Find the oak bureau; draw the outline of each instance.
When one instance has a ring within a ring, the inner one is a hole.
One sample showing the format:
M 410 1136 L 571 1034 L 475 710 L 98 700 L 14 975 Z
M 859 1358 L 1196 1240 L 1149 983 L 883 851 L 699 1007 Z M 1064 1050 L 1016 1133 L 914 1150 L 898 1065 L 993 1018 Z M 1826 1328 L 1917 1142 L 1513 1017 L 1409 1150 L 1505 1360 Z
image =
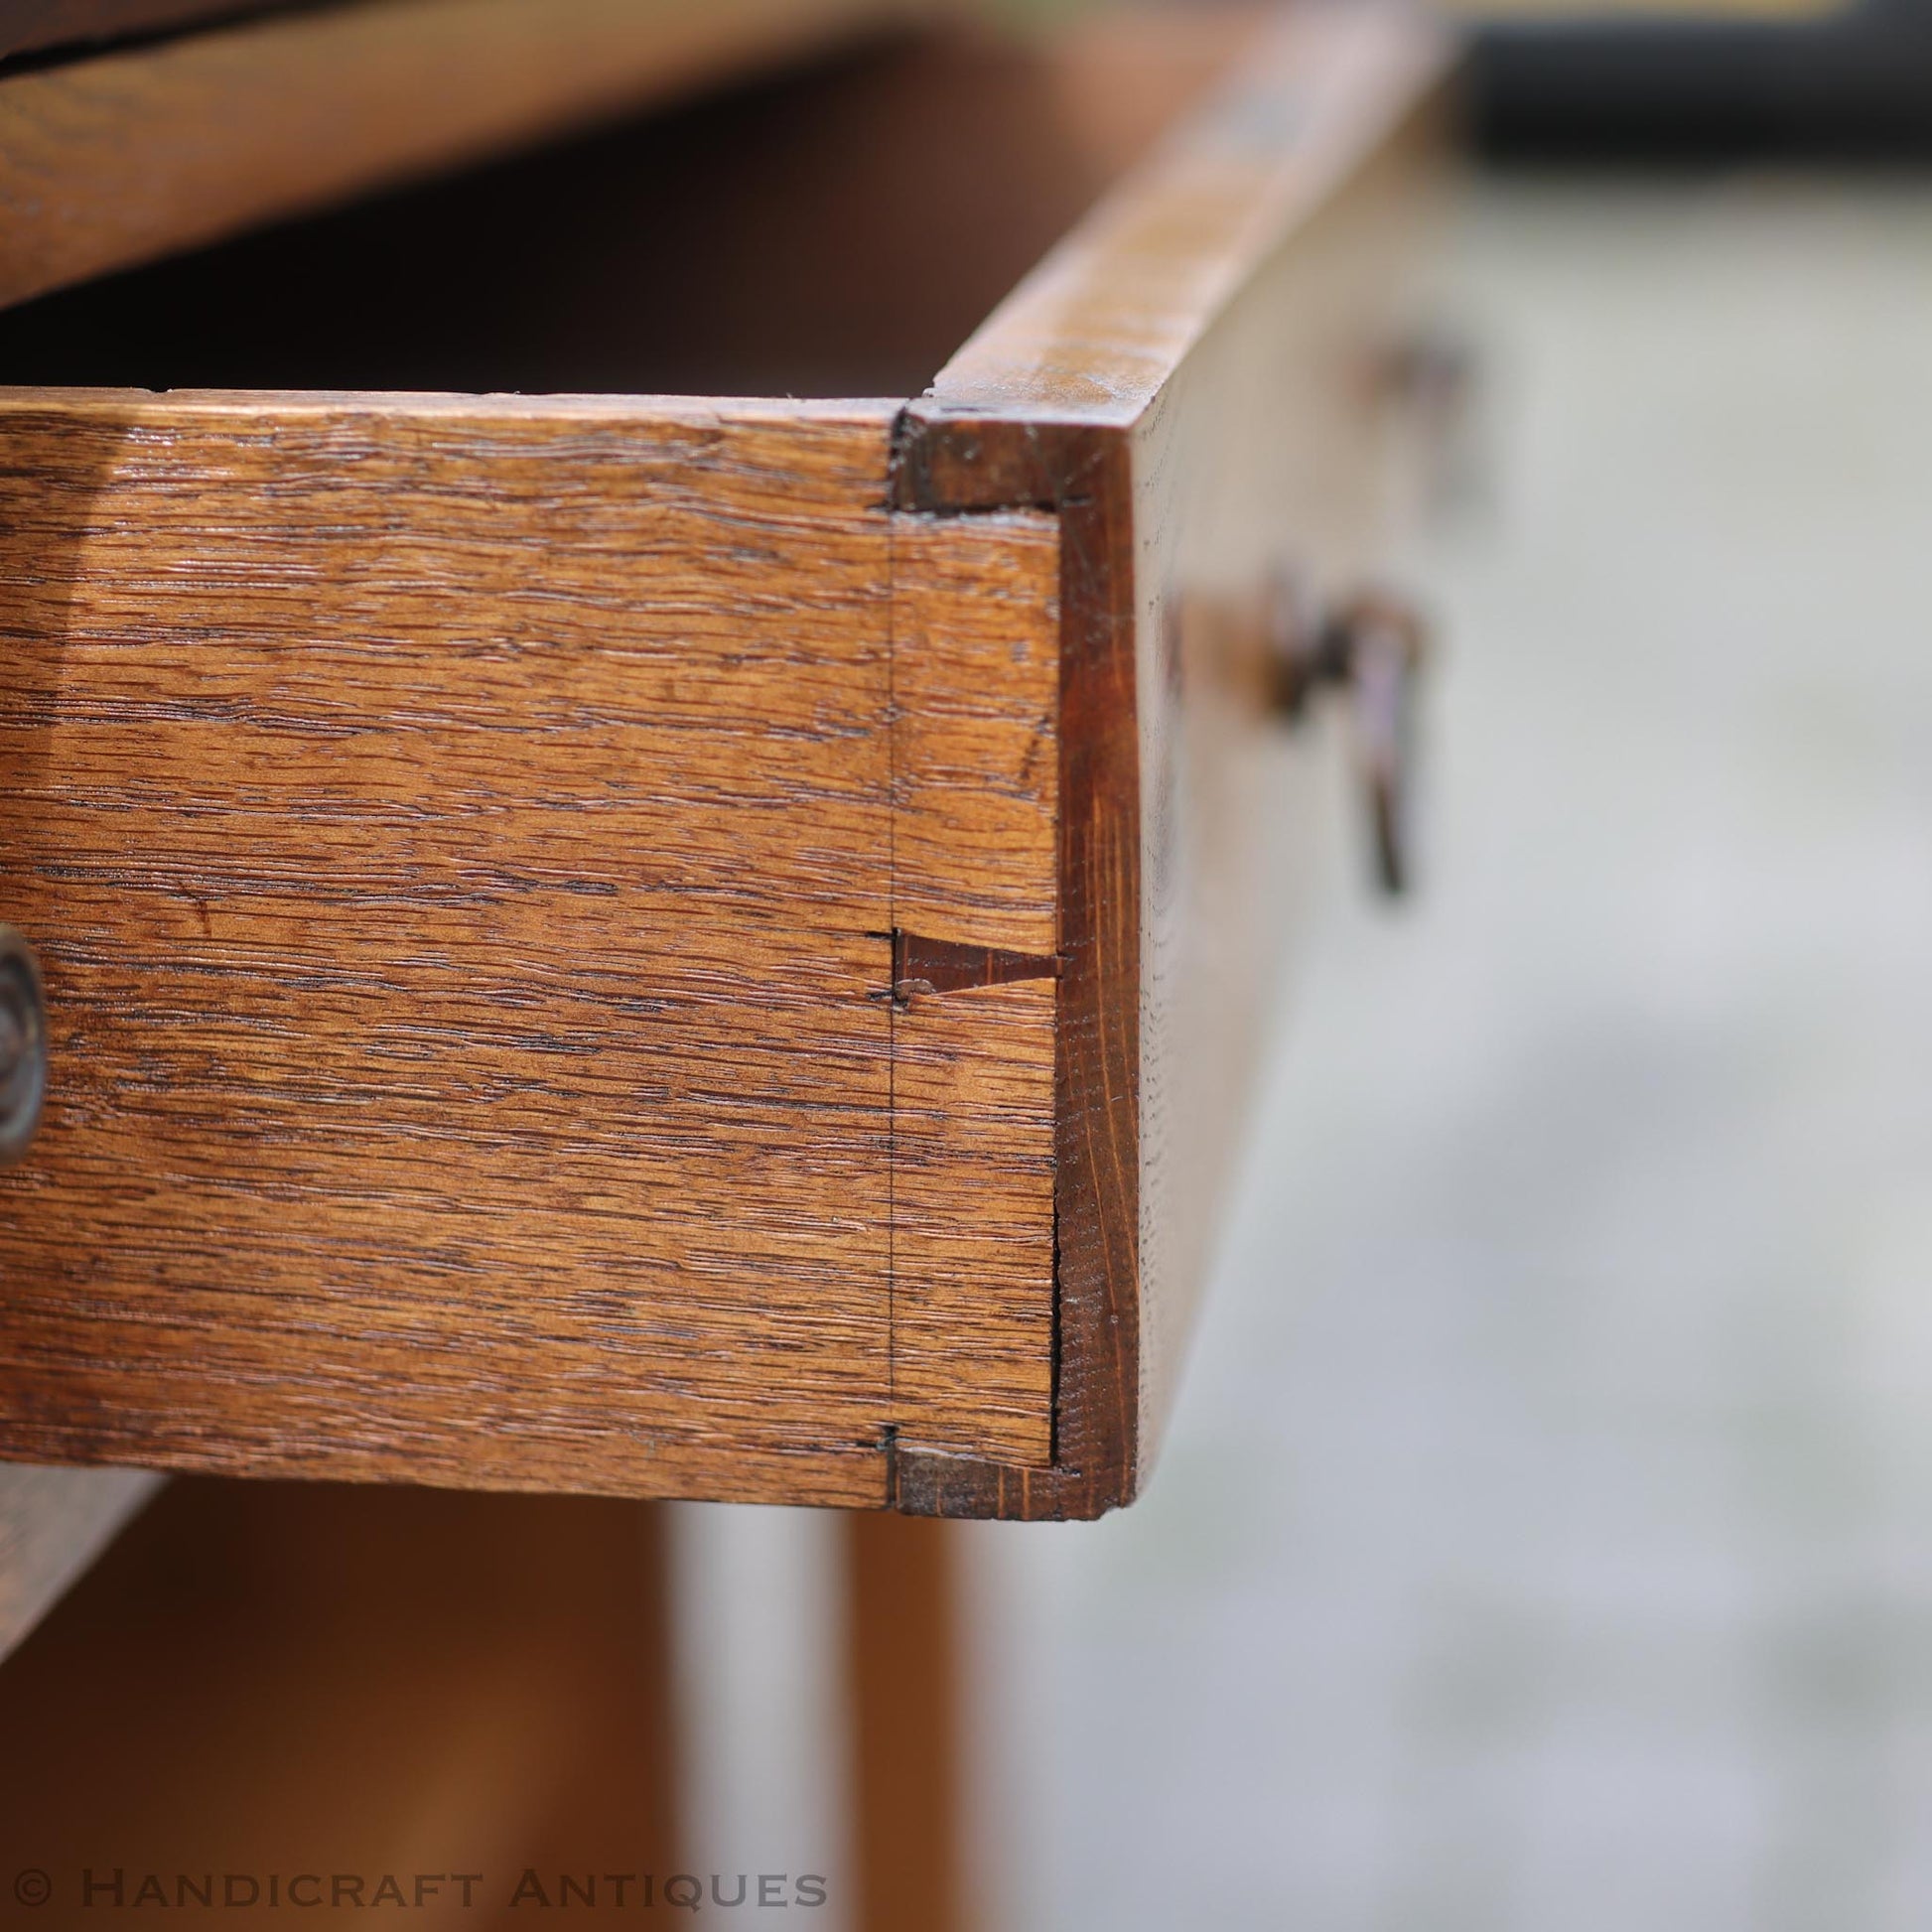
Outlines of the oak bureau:
M 1393 416 L 1382 358 L 1407 323 L 1403 281 L 1443 127 L 1447 51 L 1434 30 L 1375 8 L 1115 18 L 1030 43 L 902 6 L 617 6 L 609 0 L 419 0 L 303 10 L 52 56 L 23 50 L 195 10 L 18 7 L 0 91 L 0 913 L 39 963 L 45 1103 L 0 1190 L 0 1456 L 19 1462 L 850 1505 L 948 1515 L 1090 1516 L 1131 1499 L 1148 1474 L 1187 1334 L 1324 765 L 1283 712 L 1282 603 L 1332 608 L 1373 579 Z

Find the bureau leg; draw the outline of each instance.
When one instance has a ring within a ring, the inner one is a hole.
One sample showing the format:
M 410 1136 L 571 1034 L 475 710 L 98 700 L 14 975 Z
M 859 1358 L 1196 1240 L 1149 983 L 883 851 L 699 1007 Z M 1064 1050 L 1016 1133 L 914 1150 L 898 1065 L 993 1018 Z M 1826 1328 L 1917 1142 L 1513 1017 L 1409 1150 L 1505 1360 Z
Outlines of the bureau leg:
M 847 1519 L 849 1680 L 852 1698 L 854 1865 L 858 1900 L 854 1932 L 968 1932 L 963 1820 L 962 1644 L 957 1526 L 945 1521 L 857 1511 Z
M 621 1904 L 609 1874 L 673 1870 L 678 1857 L 660 1507 L 620 1501 L 180 1479 L 170 1484 L 0 1669 L 0 1884 L 46 1879 L 32 1932 L 99 1932 L 155 1877 L 144 1903 L 167 1902 L 164 1919 L 203 1923 L 184 1885 L 233 1882 L 239 1909 L 216 1902 L 207 1923 L 349 1922 L 392 1875 L 412 1925 L 476 1932 L 547 1922 L 533 1900 L 580 1886 L 564 1925 L 637 1924 L 634 1879 Z M 299 1879 L 293 1904 L 335 1892 L 341 1876 L 344 1904 L 306 1912 L 270 1895 Z

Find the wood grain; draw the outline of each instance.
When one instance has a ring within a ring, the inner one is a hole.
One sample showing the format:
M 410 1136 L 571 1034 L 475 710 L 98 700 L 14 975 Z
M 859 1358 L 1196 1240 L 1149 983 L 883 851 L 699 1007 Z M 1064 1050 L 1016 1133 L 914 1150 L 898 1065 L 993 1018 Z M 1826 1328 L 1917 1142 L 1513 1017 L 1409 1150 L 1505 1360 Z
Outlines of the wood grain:
M 1000 459 L 985 447 L 975 462 L 968 418 L 983 413 L 991 425 L 1032 413 L 1045 425 L 1141 427 L 1189 354 L 1255 276 L 1443 84 L 1450 53 L 1445 36 L 1403 10 L 1374 6 L 1294 10 L 1255 30 L 1211 99 L 1156 148 L 1000 306 L 938 375 L 929 396 L 913 406 L 914 421 L 958 423 L 950 449 L 943 438 L 921 452 L 926 473 L 951 457 L 978 470 L 978 490 L 956 491 L 956 506 L 1011 507 L 1010 481 L 1025 459 Z
M 532 1487 L 878 1502 L 888 1380 L 889 925 L 888 671 L 890 519 L 879 503 L 886 421 L 881 409 L 11 393 L 1 398 L 0 900 L 40 942 L 52 1004 L 53 1091 L 33 1162 L 1 1179 L 0 1447 L 13 1456 Z
M 0 1660 L 14 1648 L 153 1493 L 161 1478 L 147 1472 L 50 1467 L 0 1466 Z
M 1446 61 L 1433 33 L 1360 11 L 1289 19 L 1237 60 L 1230 86 L 1074 230 L 915 403 L 0 390 L 0 900 L 43 948 L 57 1050 L 48 1126 L 30 1164 L 0 1180 L 0 1455 L 388 1480 L 860 1504 L 952 1514 L 1096 1515 L 1145 1483 L 1190 1324 L 1291 894 L 1281 868 L 1315 761 L 1214 683 L 1183 619 L 1196 590 L 1248 595 L 1285 564 L 1337 572 L 1364 555 L 1378 459 L 1358 373 L 1392 303 L 1386 283 Z M 1139 108 L 1071 146 L 1143 141 Z
M 934 1451 L 985 1456 L 1043 1467 L 1052 1461 L 1054 1276 L 1054 1163 L 1053 1078 L 1056 985 L 1051 978 L 912 997 L 894 1015 L 893 1405 L 899 1453 Z
M 894 517 L 894 925 L 921 936 L 1049 955 L 1058 943 L 1056 870 L 1059 526 L 1052 516 L 1030 513 L 965 519 L 902 515 Z
M 895 1498 L 903 1510 L 1008 1516 L 1091 1515 L 1132 1498 L 1148 1478 L 1180 1362 L 1264 1016 L 1260 999 L 1283 922 L 1276 882 L 1292 816 L 1260 721 L 1208 696 L 1189 696 L 1176 617 L 1187 592 L 1261 582 L 1305 553 L 1332 564 L 1323 522 L 1344 521 L 1286 483 L 1278 451 L 1305 435 L 1295 404 L 1312 394 L 1359 394 L 1358 367 L 1388 313 L 1350 297 L 1338 334 L 1293 326 L 1304 285 L 1296 257 L 1353 181 L 1432 112 L 1449 66 L 1444 40 L 1404 17 L 1354 8 L 1293 15 L 1256 38 L 1213 102 L 1154 152 L 1010 297 L 899 421 L 895 499 L 903 510 L 958 516 L 1047 507 L 1061 518 L 1059 1013 L 1056 1084 L 1057 1364 L 1054 1466 L 1049 1470 L 901 1452 L 895 1466 Z M 1227 874 L 1213 842 L 1242 847 L 1246 900 L 1206 884 Z M 1323 418 L 1286 474 L 1336 447 Z M 1203 809 L 1194 794 L 1226 798 L 1230 771 L 1240 811 Z
M 384 4 L 310 8 L 0 77 L 0 305 L 602 119 L 800 56 L 909 10 L 908 0 L 718 0 L 696 9 L 668 0 L 384 0 Z
M 1055 1000 L 1059 528 L 1054 518 L 1028 513 L 970 519 L 894 516 L 893 785 L 893 925 L 897 935 L 893 1022 L 893 1408 L 898 1449 L 988 1454 L 1041 1467 L 1051 1460 L 1053 1374 L 1053 1083 Z M 927 957 L 946 957 L 945 942 L 1008 955 L 1017 982 L 970 985 L 999 971 L 926 973 Z
M 53 1013 L 54 1094 L 32 1162 L 1 1180 L 0 1450 L 260 1473 L 862 1503 L 886 1498 L 890 1441 L 1041 1464 L 1050 1456 L 1053 1373 L 1053 853 L 1057 525 L 1039 515 L 928 524 L 885 509 L 888 408 L 15 391 L 1 395 L 0 896 L 41 942 Z M 895 846 L 904 845 L 909 905 L 941 928 L 1027 941 L 1022 983 L 894 1001 Z M 896 642 L 917 715 L 890 700 Z

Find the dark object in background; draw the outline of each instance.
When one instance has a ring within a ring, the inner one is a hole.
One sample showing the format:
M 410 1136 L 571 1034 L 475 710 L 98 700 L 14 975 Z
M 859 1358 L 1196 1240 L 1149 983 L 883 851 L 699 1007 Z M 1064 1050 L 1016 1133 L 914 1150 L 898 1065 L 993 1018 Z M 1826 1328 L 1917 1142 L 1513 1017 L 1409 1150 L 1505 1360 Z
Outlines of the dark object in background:
M 1709 156 L 1739 153 L 1932 156 L 1932 0 L 1865 0 L 1832 10 L 1716 14 L 1576 15 L 1491 21 L 1475 30 L 1469 62 L 1469 100 L 1478 144 L 1490 155 L 1587 158 Z
M 10 60 L 56 50 L 71 51 L 197 24 L 210 24 L 240 15 L 292 4 L 292 0 L 0 0 L 0 59 Z

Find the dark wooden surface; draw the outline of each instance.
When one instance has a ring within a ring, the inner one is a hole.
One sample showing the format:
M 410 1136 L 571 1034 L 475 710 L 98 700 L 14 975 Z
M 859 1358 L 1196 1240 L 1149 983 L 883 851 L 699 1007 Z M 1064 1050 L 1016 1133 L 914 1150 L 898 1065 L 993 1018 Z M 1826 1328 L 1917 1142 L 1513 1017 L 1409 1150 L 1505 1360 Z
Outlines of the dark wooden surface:
M 798 59 L 903 12 L 897 0 L 710 0 L 702 8 L 623 0 L 373 0 L 372 4 L 308 6 L 182 36 L 0 73 L 0 304 L 7 304 L 283 217 L 474 161 Z
M 275 6 L 296 4 L 296 0 L 7 0 L 0 8 L 0 60 L 49 49 L 85 50 L 92 44 L 272 10 Z
M 147 1472 L 50 1467 L 0 1466 L 0 1660 L 4 1658 L 153 1493 L 161 1478 Z
M 1172 35 L 1123 37 L 1111 20 L 1109 33 L 1030 45 L 963 30 L 881 36 L 750 81 L 672 102 L 617 124 L 0 311 L 0 368 L 10 382 L 68 386 L 894 397 L 915 396 L 984 318 L 1197 90 L 1210 53 L 1226 54 L 1226 29 L 1180 59 Z

